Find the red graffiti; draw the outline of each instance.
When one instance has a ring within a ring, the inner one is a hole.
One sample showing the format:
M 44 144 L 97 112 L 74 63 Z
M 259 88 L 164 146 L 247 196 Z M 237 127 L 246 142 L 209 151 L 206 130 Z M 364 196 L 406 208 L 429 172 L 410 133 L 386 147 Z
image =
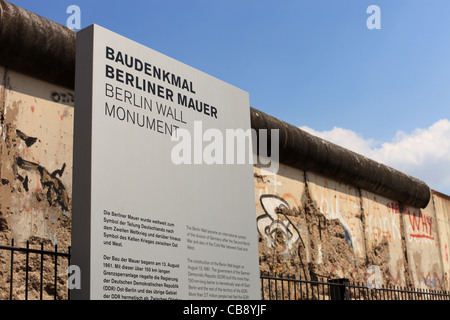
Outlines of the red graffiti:
M 436 272 L 430 273 L 432 272 L 427 272 L 427 274 L 423 274 L 425 273 L 421 271 L 418 271 L 417 274 L 419 282 L 423 282 L 427 287 L 432 288 L 442 288 L 446 283 L 446 279 L 445 275 L 443 275 L 439 276 Z
M 396 276 L 389 270 L 386 271 L 387 275 L 386 275 L 390 283 L 390 285 L 398 285 L 402 286 L 403 284 L 403 280 L 401 275 L 400 270 L 397 270 L 397 274 Z
M 431 235 L 432 229 L 432 218 L 425 215 L 421 212 L 416 213 L 418 212 L 413 211 L 411 214 L 409 210 L 407 212 L 412 229 L 410 236 L 416 238 L 425 238 L 433 240 L 434 239 Z
M 386 206 L 387 208 L 389 213 L 399 214 L 398 213 L 400 212 L 399 208 L 399 204 L 395 202 L 390 202 L 392 203 L 387 203 Z
M 281 197 L 285 200 L 289 199 L 289 198 L 293 200 L 297 208 L 298 206 L 299 208 L 299 205 L 296 199 L 293 195 L 289 193 L 286 193 Z

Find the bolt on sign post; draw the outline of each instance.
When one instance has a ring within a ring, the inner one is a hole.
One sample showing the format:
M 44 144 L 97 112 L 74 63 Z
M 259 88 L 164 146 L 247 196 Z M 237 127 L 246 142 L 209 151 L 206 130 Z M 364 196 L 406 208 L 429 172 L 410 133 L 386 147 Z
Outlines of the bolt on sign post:
M 220 146 L 229 146 L 233 141 L 220 141 L 227 130 L 250 131 L 250 111 L 248 93 L 95 24 L 77 33 L 73 203 L 72 246 L 72 263 L 80 268 L 81 289 L 71 290 L 73 299 L 260 299 L 259 274 L 252 164 L 215 161 L 217 155 L 222 155 Z M 236 158 L 240 151 L 236 142 L 234 149 Z M 178 161 L 191 157 L 192 161 Z M 213 140 L 207 132 L 215 134 Z M 251 138 L 245 141 L 251 146 Z

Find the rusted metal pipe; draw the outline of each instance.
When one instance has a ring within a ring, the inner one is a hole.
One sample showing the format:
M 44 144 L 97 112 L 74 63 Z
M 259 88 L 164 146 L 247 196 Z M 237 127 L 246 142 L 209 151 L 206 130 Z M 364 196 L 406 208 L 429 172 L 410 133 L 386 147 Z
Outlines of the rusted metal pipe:
M 251 123 L 253 129 L 278 129 L 280 140 L 280 162 L 299 169 L 314 172 L 386 197 L 414 207 L 424 208 L 429 202 L 431 195 L 429 187 L 423 182 L 372 160 L 309 134 L 298 128 L 255 109 L 251 107 Z M 0 0 L 0 64 L 18 71 L 46 81 L 72 89 L 74 88 L 75 72 L 76 32 L 54 22 L 4 1 Z
M 2 0 L 0 2 L 0 61 L 1 65 L 32 76 L 39 79 L 69 88 L 74 88 L 75 60 L 76 45 L 75 47 L 76 32 L 66 27 L 19 7 Z

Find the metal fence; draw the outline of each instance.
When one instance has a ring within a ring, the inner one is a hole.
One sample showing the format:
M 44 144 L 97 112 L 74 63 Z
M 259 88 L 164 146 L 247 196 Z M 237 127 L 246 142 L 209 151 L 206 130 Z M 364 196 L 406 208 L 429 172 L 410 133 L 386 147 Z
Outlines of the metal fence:
M 34 248 L 30 248 L 30 244 L 27 240 L 26 247 L 15 247 L 13 239 L 10 246 L 0 245 L 0 251 L 9 251 L 9 262 L 7 258 L 3 257 L 4 263 L 9 263 L 9 267 L 4 269 L 9 269 L 8 279 L 3 283 L 7 284 L 9 281 L 9 300 L 14 300 L 16 286 L 24 289 L 24 299 L 28 301 L 30 289 L 38 293 L 38 299 L 43 301 L 44 295 L 44 285 L 47 291 L 53 291 L 53 300 L 62 299 L 70 299 L 70 291 L 60 283 L 59 288 L 58 285 L 61 275 L 58 275 L 58 267 L 61 259 L 67 259 L 67 265 L 70 265 L 70 259 L 71 255 L 69 246 L 67 253 L 58 251 L 58 245 L 56 245 L 50 250 L 44 250 L 44 245 L 42 242 L 39 249 Z M 30 281 L 30 273 L 39 275 L 32 280 L 36 280 L 31 285 Z M 44 278 L 44 273 L 51 279 L 50 283 L 46 282 Z M 5 270 L 2 270 L 2 276 L 5 277 Z M 44 267 L 44 259 L 46 262 L 46 267 Z M 60 294 L 62 292 L 66 293 L 67 295 Z M 51 266 L 49 268 L 49 257 Z M 1 289 L 8 290 L 6 287 Z M 53 274 L 48 276 L 49 272 Z
M 262 273 L 260 277 L 261 287 L 261 294 L 262 300 L 450 300 L 450 293 L 446 291 L 426 289 L 419 289 L 405 288 L 397 286 L 382 286 L 378 288 L 370 288 L 361 283 L 353 284 L 347 279 L 331 279 L 319 276 L 314 280 L 297 279 L 295 276 L 271 275 L 267 273 Z
M 353 284 L 347 279 L 332 279 L 322 276 L 318 276 L 310 280 L 301 279 L 291 275 L 287 276 L 265 273 L 261 273 L 260 278 L 262 300 L 450 300 L 450 293 L 445 291 L 426 289 L 416 289 L 397 287 L 383 286 L 379 288 L 370 288 L 361 283 Z M 39 249 L 31 248 L 28 241 L 26 247 L 14 247 L 13 239 L 10 246 L 0 245 L 0 251 L 9 251 L 9 260 L 4 254 L 2 260 L 4 269 L 0 271 L 1 276 L 8 279 L 3 284 L 9 284 L 9 288 L 1 288 L 9 291 L 5 298 L 11 300 L 18 299 L 18 295 L 14 294 L 17 287 L 24 288 L 24 299 L 29 300 L 30 280 L 29 273 L 39 274 L 38 279 L 33 279 L 32 290 L 38 293 L 37 299 L 43 300 L 44 285 L 51 287 L 53 299 L 70 299 L 70 292 L 65 281 L 58 286 L 58 280 L 61 280 L 61 274 L 58 274 L 58 266 L 61 266 L 60 259 L 66 259 L 66 265 L 70 266 L 71 251 L 69 246 L 68 252 L 59 252 L 57 244 L 50 250 L 44 250 L 44 244 L 41 244 Z M 52 273 L 50 284 L 44 280 L 44 273 Z M 17 272 L 21 273 L 21 277 L 17 277 Z M 32 258 L 34 263 L 29 264 Z M 52 260 L 50 266 L 48 259 Z M 43 265 L 46 258 L 46 266 Z M 4 265 L 9 262 L 9 266 Z M 67 274 L 63 278 L 67 279 Z

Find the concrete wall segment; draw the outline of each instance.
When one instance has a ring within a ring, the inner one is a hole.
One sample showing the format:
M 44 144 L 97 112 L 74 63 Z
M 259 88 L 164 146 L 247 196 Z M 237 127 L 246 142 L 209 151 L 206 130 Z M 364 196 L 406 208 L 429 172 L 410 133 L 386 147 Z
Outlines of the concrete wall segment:
M 450 291 L 450 225 L 450 197 L 435 191 L 433 191 L 433 202 L 435 210 L 437 235 L 440 255 L 439 256 L 440 260 L 442 263 L 442 275 L 447 282 L 447 288 L 446 290 Z
M 308 236 L 306 226 L 299 218 L 305 188 L 303 172 L 281 165 L 277 174 L 257 167 L 254 168 L 255 195 L 256 216 L 259 241 L 260 262 L 262 265 L 262 271 L 271 271 L 275 270 L 279 272 L 301 272 L 301 268 L 309 259 L 309 251 L 304 251 L 305 247 L 304 244 Z M 291 262 L 302 258 L 307 261 L 298 261 L 293 266 Z
M 438 233 L 435 207 L 432 201 L 426 208 L 422 209 L 414 208 L 405 206 L 402 211 L 402 215 L 406 241 L 405 241 L 409 267 L 413 286 L 417 288 L 428 288 L 444 290 L 448 289 L 448 281 L 443 271 Z
M 0 195 L 1 199 L 0 206 L 1 215 L 7 222 L 12 237 L 20 244 L 34 237 L 42 238 L 56 244 L 70 245 L 70 238 L 67 234 L 70 230 L 71 204 L 73 125 L 73 107 L 69 104 L 64 104 L 56 101 L 55 93 L 71 93 L 66 89 L 5 68 L 3 80 L 2 119 L 1 182 Z
M 359 189 L 346 184 L 337 182 L 331 179 L 310 172 L 306 172 L 306 180 L 310 196 L 317 209 L 329 220 L 337 220 L 341 223 L 346 240 L 352 248 L 356 258 L 361 258 L 365 257 L 365 247 L 361 214 L 360 193 Z

